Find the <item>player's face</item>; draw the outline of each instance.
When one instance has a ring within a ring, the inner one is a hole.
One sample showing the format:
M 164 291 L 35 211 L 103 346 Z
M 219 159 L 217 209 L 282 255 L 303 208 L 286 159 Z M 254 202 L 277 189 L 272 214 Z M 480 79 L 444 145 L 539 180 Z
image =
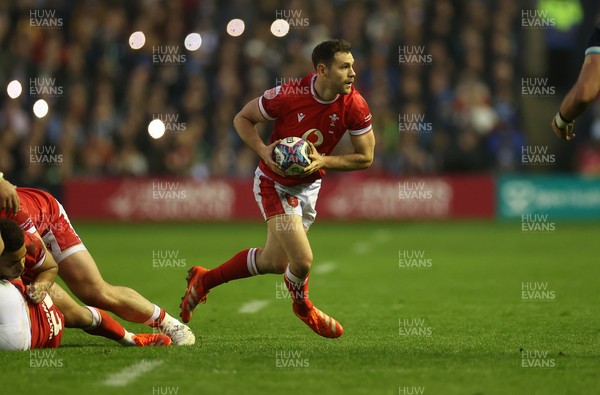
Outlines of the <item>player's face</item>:
M 15 251 L 9 252 L 5 251 L 0 257 L 0 278 L 4 278 L 10 280 L 15 279 L 21 276 L 24 270 L 25 265 L 26 249 L 24 244 L 21 248 Z
M 334 56 L 331 67 L 328 69 L 327 78 L 328 81 L 333 90 L 340 94 L 349 94 L 356 75 L 353 69 L 354 59 L 351 53 L 337 52 Z

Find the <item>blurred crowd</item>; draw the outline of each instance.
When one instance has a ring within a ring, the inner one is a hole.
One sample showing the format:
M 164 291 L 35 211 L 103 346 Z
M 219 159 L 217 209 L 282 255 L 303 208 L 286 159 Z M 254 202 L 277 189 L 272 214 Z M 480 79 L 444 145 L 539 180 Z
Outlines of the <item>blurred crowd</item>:
M 300 77 L 313 71 L 309 56 L 315 44 L 332 37 L 342 37 L 352 44 L 357 76 L 356 86 L 370 105 L 377 142 L 374 172 L 392 175 L 521 170 L 520 152 L 527 139 L 522 123 L 520 86 L 522 49 L 521 5 L 511 0 L 375 0 L 371 1 L 269 0 L 78 1 L 74 0 L 13 0 L 0 3 L 0 86 L 16 79 L 23 84 L 23 94 L 15 100 L 4 94 L 0 100 L 0 169 L 16 182 L 57 184 L 72 177 L 174 175 L 203 179 L 209 177 L 250 177 L 258 157 L 239 140 L 231 121 L 244 104 L 284 80 Z M 278 16 L 290 20 L 290 31 L 283 39 L 272 36 L 269 26 Z M 167 127 L 164 137 L 154 140 L 147 133 L 148 123 L 155 118 L 162 119 Z M 245 32 L 237 38 L 227 34 L 226 25 L 233 17 L 245 20 Z M 41 97 L 49 102 L 49 114 L 41 119 L 32 116 L 32 104 Z M 203 43 L 197 51 L 189 51 L 183 43 L 187 33 L 199 32 Z M 128 45 L 133 31 L 145 32 L 146 44 L 136 51 Z M 260 133 L 266 137 L 270 132 L 270 125 L 260 126 Z M 548 112 L 540 122 L 549 123 L 553 114 Z M 50 160 L 39 160 L 44 149 Z

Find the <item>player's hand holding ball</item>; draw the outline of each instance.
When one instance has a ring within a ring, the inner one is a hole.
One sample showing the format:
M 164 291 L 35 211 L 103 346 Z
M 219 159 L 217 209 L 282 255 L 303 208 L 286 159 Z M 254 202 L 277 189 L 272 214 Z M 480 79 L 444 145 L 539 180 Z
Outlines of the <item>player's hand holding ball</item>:
M 551 122 L 552 129 L 556 135 L 560 138 L 564 140 L 569 141 L 573 140 L 575 136 L 574 130 L 574 122 L 568 122 L 564 120 L 559 111 Z
M 276 140 L 271 144 L 267 146 L 265 145 L 263 149 L 259 154 L 261 158 L 269 168 L 279 175 L 285 178 L 285 174 L 274 160 L 274 151 L 277 145 L 279 144 L 281 140 Z
M 309 141 L 306 141 L 310 148 L 309 158 L 311 159 L 311 163 L 304 170 L 301 176 L 306 176 L 311 174 L 317 171 L 325 166 L 324 158 L 317 150 L 313 143 Z
M 46 288 L 36 283 L 32 283 L 27 286 L 27 290 L 26 290 L 28 298 L 34 303 L 37 304 L 41 303 L 44 299 L 46 295 Z

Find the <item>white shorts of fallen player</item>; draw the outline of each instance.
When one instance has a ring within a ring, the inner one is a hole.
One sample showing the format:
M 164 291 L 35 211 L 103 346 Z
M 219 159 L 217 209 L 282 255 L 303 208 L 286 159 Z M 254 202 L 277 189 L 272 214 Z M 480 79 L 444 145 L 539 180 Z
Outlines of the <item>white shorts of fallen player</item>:
M 18 289 L 7 280 L 0 280 L 0 350 L 26 350 L 30 349 L 31 341 L 31 326 L 27 310 L 28 308 L 24 298 Z
M 316 204 L 321 184 L 321 179 L 317 180 L 309 184 L 303 184 L 291 187 L 282 185 L 274 181 L 257 168 L 255 174 L 253 191 L 257 203 L 265 220 L 275 216 L 284 214 L 297 215 L 302 217 L 303 226 L 308 229 L 312 224 L 316 218 Z

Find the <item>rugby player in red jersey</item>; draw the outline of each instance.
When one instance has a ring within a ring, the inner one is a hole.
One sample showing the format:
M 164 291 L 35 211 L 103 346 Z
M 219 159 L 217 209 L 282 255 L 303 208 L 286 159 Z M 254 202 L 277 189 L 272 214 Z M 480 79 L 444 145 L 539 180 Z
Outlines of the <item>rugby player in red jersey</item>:
M 373 159 L 375 140 L 371 124 L 371 116 L 367 103 L 353 86 L 356 75 L 353 69 L 354 61 L 349 43 L 343 40 L 328 40 L 316 46 L 312 54 L 312 61 L 316 72 L 306 76 L 298 83 L 283 84 L 267 91 L 261 96 L 247 103 L 234 119 L 234 125 L 242 140 L 261 157 L 254 179 L 254 195 L 269 229 L 264 248 L 251 248 L 240 252 L 221 265 L 211 270 L 196 266 L 189 270 L 187 289 L 181 303 L 181 318 L 188 323 L 197 304 L 206 301 L 206 295 L 213 288 L 228 281 L 266 273 L 282 274 L 293 301 L 293 312 L 315 332 L 323 337 L 334 338 L 343 335 L 343 328 L 338 322 L 315 307 L 308 296 L 308 281 L 313 255 L 306 233 L 316 216 L 315 205 L 325 170 L 351 171 L 369 168 Z M 273 149 L 281 139 L 293 136 L 309 141 L 312 162 L 300 176 L 285 176 L 272 159 Z M 343 155 L 330 155 L 337 144 L 347 131 L 355 152 Z M 274 129 L 268 146 L 261 139 L 254 125 L 274 120 Z
M 63 327 L 80 328 L 92 335 L 103 336 L 128 346 L 150 346 L 171 345 L 171 340 L 166 334 L 134 334 L 125 330 L 122 326 L 104 311 L 90 306 L 80 306 L 60 287 L 48 273 L 56 273 L 56 264 L 51 255 L 47 255 L 40 238 L 23 231 L 16 222 L 0 217 L 0 237 L 3 241 L 4 247 L 0 257 L 0 349 L 21 349 L 58 347 Z M 44 278 L 44 282 L 39 281 L 40 276 Z M 51 282 L 49 287 L 45 281 Z
M 175 345 L 193 345 L 196 339 L 190 328 L 168 314 L 165 310 L 150 302 L 132 288 L 111 285 L 103 279 L 94 260 L 73 228 L 63 207 L 51 194 L 41 190 L 30 188 L 16 188 L 6 180 L 0 179 L 0 202 L 6 209 L 0 209 L 0 217 L 6 217 L 15 220 L 28 233 L 39 235 L 59 266 L 58 274 L 72 292 L 84 303 L 107 310 L 128 321 L 138 323 L 144 323 L 169 336 Z

